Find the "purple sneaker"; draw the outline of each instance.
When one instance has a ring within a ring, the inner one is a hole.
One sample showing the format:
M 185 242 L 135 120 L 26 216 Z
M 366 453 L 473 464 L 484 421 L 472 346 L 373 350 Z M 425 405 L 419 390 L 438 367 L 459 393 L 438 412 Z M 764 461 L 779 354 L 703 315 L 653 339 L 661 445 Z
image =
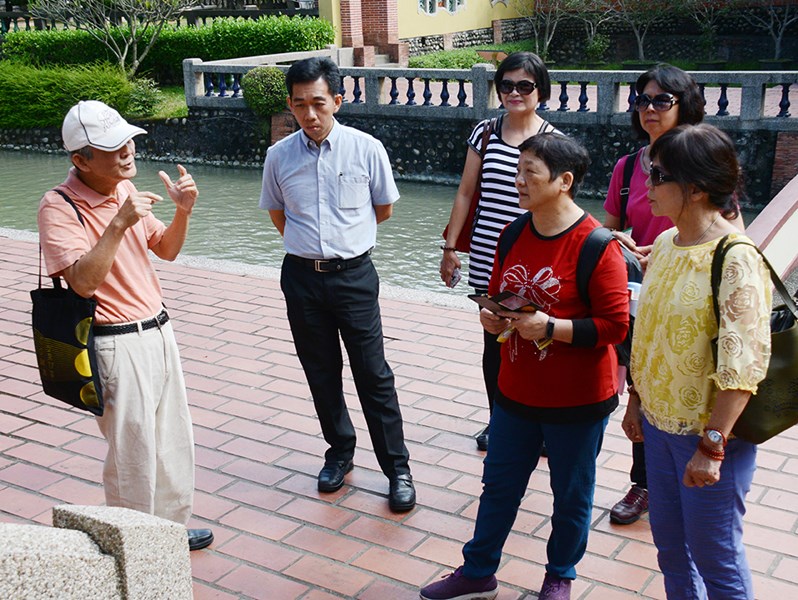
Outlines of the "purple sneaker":
M 428 585 L 420 590 L 420 600 L 494 600 L 498 593 L 498 584 L 495 576 L 473 579 L 466 578 L 462 573 L 462 567 L 458 567 L 454 572 L 444 577 L 439 581 Z
M 547 573 L 544 579 L 543 585 L 539 594 L 538 600 L 570 600 L 571 579 L 563 579 Z

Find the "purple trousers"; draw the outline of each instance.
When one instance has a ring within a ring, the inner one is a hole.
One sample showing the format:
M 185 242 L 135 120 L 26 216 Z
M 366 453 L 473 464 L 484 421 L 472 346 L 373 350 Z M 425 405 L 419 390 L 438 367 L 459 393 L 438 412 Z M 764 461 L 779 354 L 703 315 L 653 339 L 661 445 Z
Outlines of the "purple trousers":
M 730 440 L 726 448 L 726 456 L 722 464 L 720 481 L 714 485 L 701 488 L 684 486 L 682 479 L 687 464 L 695 452 L 700 438 L 695 435 L 677 435 L 664 432 L 651 425 L 644 418 L 645 456 L 648 479 L 650 523 L 657 551 L 659 567 L 664 576 L 666 593 L 668 600 L 754 600 L 754 592 L 742 538 L 743 518 L 745 511 L 744 499 L 750 489 L 755 469 L 756 445 L 737 439 Z

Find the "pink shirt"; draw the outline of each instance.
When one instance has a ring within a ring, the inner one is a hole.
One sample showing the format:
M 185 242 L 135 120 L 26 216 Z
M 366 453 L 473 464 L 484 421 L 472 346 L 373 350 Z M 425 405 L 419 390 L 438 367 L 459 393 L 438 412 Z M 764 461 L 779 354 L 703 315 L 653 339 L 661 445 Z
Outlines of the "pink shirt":
M 85 185 L 72 167 L 66 181 L 57 187 L 73 200 L 83 218 L 85 226 L 81 224 L 73 208 L 56 192 L 48 191 L 41 200 L 38 215 L 39 237 L 47 272 L 52 276 L 58 274 L 76 262 L 94 247 L 122 204 L 136 189 L 130 181 L 118 183 L 115 196 L 106 197 Z M 150 318 L 160 311 L 162 304 L 162 290 L 147 250 L 159 244 L 166 226 L 150 213 L 135 225 L 129 228 L 120 244 L 113 264 L 106 278 L 96 291 L 94 297 L 98 303 L 95 320 L 99 324 L 121 323 Z
M 655 238 L 664 231 L 673 227 L 672 221 L 667 217 L 653 216 L 647 197 L 648 190 L 646 184 L 647 174 L 643 172 L 639 158 L 635 163 L 630 183 L 630 189 L 626 211 L 625 229 L 632 228 L 631 236 L 638 246 L 646 246 L 652 244 Z M 623 181 L 623 174 L 626 158 L 622 158 L 615 165 L 604 205 L 606 212 L 620 219 L 620 191 Z M 630 160 L 636 160 L 634 155 Z

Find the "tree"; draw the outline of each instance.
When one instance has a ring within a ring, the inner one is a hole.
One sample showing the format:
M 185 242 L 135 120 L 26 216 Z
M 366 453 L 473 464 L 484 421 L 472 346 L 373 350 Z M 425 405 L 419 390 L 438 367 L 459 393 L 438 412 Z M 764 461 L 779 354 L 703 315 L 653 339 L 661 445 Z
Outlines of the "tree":
M 559 22 L 568 15 L 578 0 L 513 0 L 513 8 L 523 17 L 529 21 L 532 27 L 535 41 L 535 52 L 545 61 L 547 57 L 549 48 Z
M 652 26 L 662 20 L 671 13 L 672 3 L 667 0 L 615 0 L 615 11 L 618 19 L 630 26 L 637 42 L 638 50 L 638 57 L 639 61 L 645 61 L 644 43 L 646 35 Z
M 603 24 L 616 18 L 612 0 L 574 0 L 572 7 L 574 11 L 572 16 L 584 24 L 586 36 L 585 52 L 589 62 L 598 62 L 603 59 L 604 54 L 609 46 L 609 37 L 599 33 L 599 27 Z
M 120 68 L 132 78 L 140 66 L 142 61 L 152 47 L 167 23 L 178 18 L 182 12 L 199 4 L 201 0 L 36 0 L 30 4 L 31 13 L 36 17 L 67 23 L 71 20 L 76 28 L 87 32 L 105 45 L 116 59 Z M 117 28 L 114 24 L 124 22 L 127 27 Z
M 704 52 L 704 58 L 710 60 L 714 58 L 717 39 L 717 26 L 719 21 L 730 9 L 729 0 L 684 0 L 684 8 L 688 15 L 698 24 L 702 34 L 702 38 L 701 45 Z
M 771 36 L 774 42 L 775 50 L 774 59 L 781 59 L 782 43 L 785 32 L 790 26 L 798 21 L 798 3 L 794 0 L 763 0 L 757 3 L 746 0 L 740 0 L 737 4 L 740 9 L 740 14 L 751 26 L 767 31 Z
M 581 21 L 584 25 L 586 34 L 586 38 L 588 43 L 595 37 L 601 25 L 615 18 L 615 13 L 612 0 L 576 0 L 573 4 L 573 17 Z

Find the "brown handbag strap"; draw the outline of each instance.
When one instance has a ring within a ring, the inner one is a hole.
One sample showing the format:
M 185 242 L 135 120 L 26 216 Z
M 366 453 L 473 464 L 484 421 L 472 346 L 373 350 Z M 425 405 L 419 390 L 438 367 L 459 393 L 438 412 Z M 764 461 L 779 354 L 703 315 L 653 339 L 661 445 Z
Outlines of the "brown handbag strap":
M 484 164 L 484 159 L 486 154 L 490 136 L 495 129 L 498 123 L 497 119 L 493 118 L 488 121 L 483 130 L 481 138 L 480 153 L 481 162 L 478 174 L 477 184 L 475 190 L 475 194 L 481 197 L 481 184 Z

